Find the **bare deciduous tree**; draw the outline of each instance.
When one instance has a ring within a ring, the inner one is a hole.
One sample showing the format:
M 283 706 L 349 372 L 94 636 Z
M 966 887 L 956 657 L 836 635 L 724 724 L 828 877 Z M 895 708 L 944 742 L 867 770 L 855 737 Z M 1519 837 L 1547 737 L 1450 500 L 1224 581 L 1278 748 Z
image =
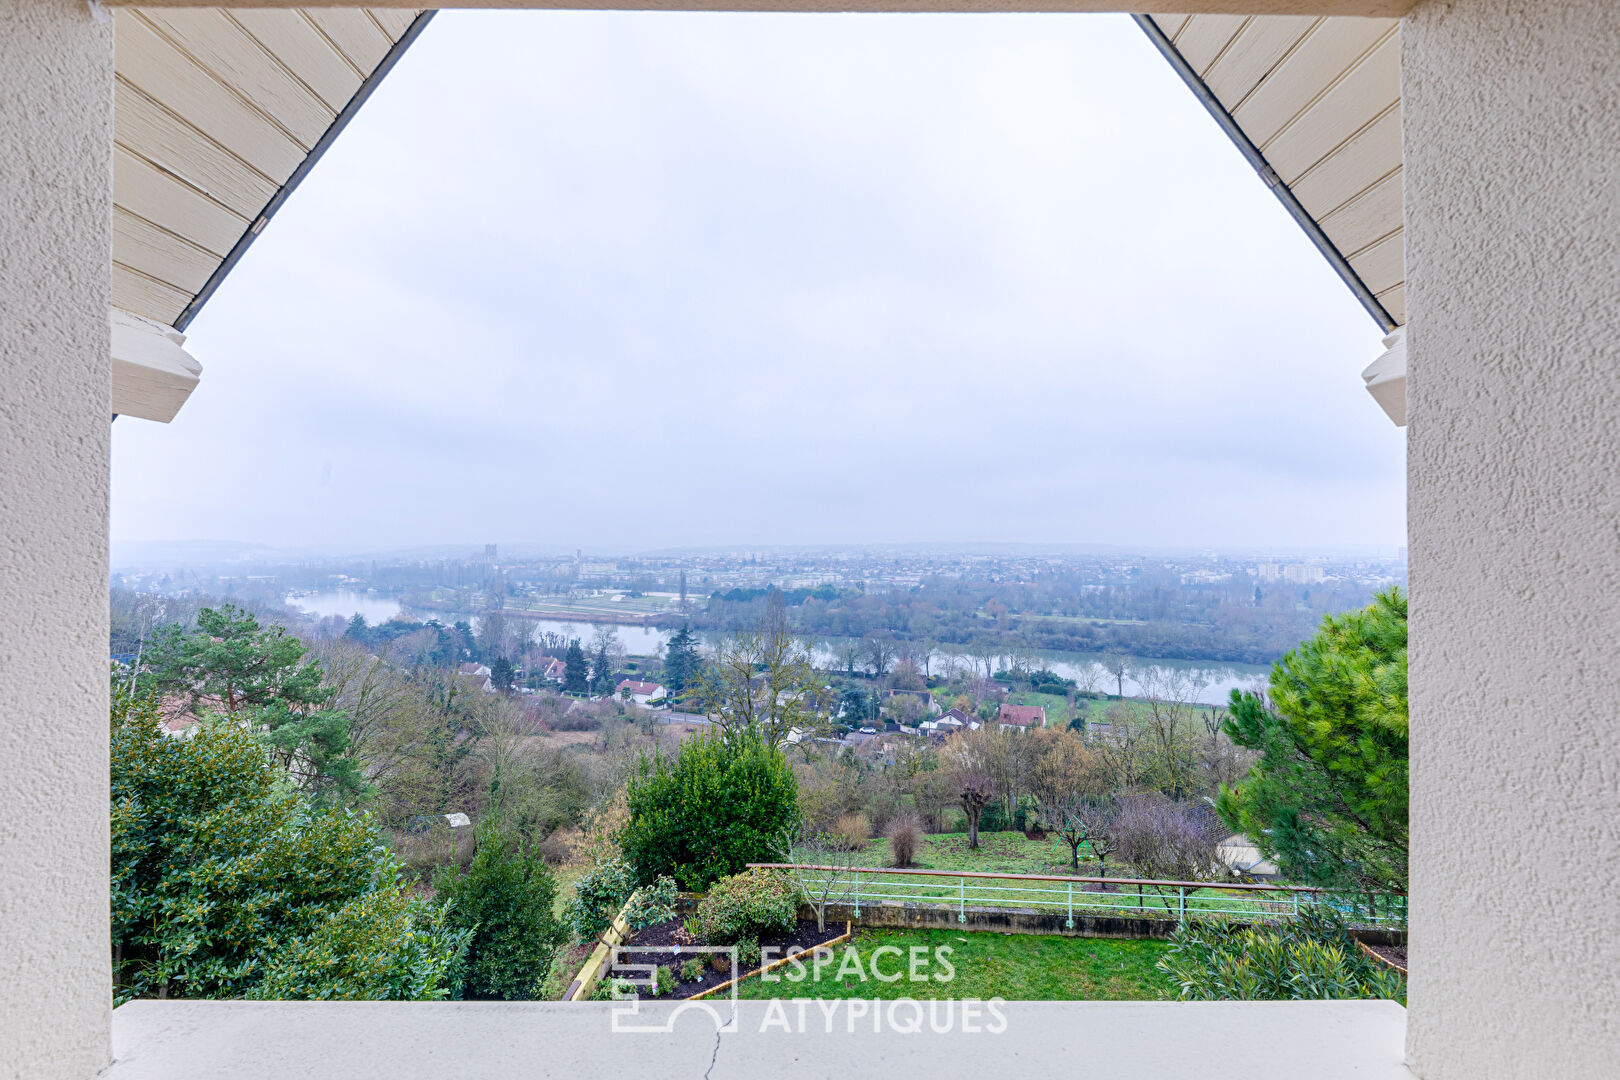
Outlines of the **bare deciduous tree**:
M 1145 669 L 1139 673 L 1141 696 L 1145 701 L 1146 726 L 1153 743 L 1153 779 L 1157 787 L 1172 798 L 1183 799 L 1194 794 L 1197 750 L 1194 743 L 1199 711 L 1197 700 L 1209 683 L 1209 676 L 1204 671 L 1156 666 Z
M 779 589 L 768 594 L 764 618 L 760 627 L 725 638 L 717 645 L 714 660 L 697 678 L 697 694 L 708 712 L 728 731 L 758 726 L 771 745 L 781 745 L 793 727 L 811 728 L 816 715 L 809 699 L 816 683 L 810 652 L 791 632 Z
M 1106 794 L 1106 781 L 1098 754 L 1071 731 L 1058 730 L 1032 734 L 1024 738 L 1036 744 L 1036 754 L 1032 769 L 1033 787 L 1039 816 L 1045 826 L 1059 835 L 1071 848 L 1071 868 L 1079 869 L 1078 851 L 1099 826 L 1098 816 Z
M 815 912 L 819 932 L 825 933 L 825 915 L 830 904 L 848 892 L 847 884 L 850 879 L 857 860 L 857 849 L 830 833 L 805 826 L 796 834 L 791 832 L 785 835 L 783 846 L 789 853 L 788 860 L 793 866 L 790 872 L 804 901 Z
M 986 764 L 982 740 L 975 737 L 985 734 L 982 730 L 953 736 L 946 749 L 946 757 L 953 785 L 967 819 L 970 849 L 977 849 L 979 822 L 984 810 L 996 795 L 996 788 Z
M 1116 681 L 1118 696 L 1123 697 L 1123 680 L 1130 667 L 1130 657 L 1122 651 L 1117 649 L 1109 649 L 1104 651 L 1099 662 L 1103 670 Z
M 1211 808 L 1203 802 L 1178 802 L 1156 792 L 1123 797 L 1107 832 L 1121 858 L 1143 877 L 1168 881 L 1193 882 L 1230 880 L 1231 874 L 1219 854 L 1218 844 L 1226 832 Z M 1171 886 L 1152 887 L 1169 911 L 1176 890 Z

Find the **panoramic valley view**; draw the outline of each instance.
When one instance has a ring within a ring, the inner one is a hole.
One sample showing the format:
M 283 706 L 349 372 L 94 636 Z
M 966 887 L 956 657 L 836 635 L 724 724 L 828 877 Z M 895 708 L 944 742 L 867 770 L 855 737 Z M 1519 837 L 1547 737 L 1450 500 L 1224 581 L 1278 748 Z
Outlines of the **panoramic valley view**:
M 1011 546 L 666 551 L 641 555 L 522 554 L 495 545 L 422 553 L 303 560 L 238 545 L 183 545 L 164 561 L 114 572 L 110 647 L 116 695 L 114 775 L 121 838 L 152 828 L 134 794 L 201 768 L 241 770 L 219 804 L 187 812 L 205 847 L 221 810 L 270 832 L 211 840 L 301 846 L 313 860 L 290 918 L 355 922 L 354 907 L 386 892 L 387 919 L 343 930 L 365 936 L 339 984 L 298 954 L 254 957 L 255 940 L 230 935 L 243 881 L 218 896 L 189 866 L 133 849 L 115 933 L 119 995 L 264 993 L 550 999 L 632 992 L 684 998 L 725 988 L 743 997 L 1111 998 L 1404 996 L 1404 729 L 1391 709 L 1404 681 L 1404 563 L 1400 558 L 1047 551 Z M 951 977 L 900 984 L 866 975 L 886 949 L 943 956 Z M 147 924 L 136 913 L 174 889 L 217 907 L 204 926 Z M 652 982 L 640 985 L 612 952 L 626 940 L 655 951 Z M 262 852 L 213 855 L 252 881 Z M 1226 923 L 1252 925 L 1258 943 L 1205 936 Z M 358 871 L 380 859 L 399 868 L 381 887 Z M 924 921 L 904 930 L 877 914 L 887 905 Z M 1023 933 L 974 935 L 984 917 Z M 803 951 L 790 981 L 771 962 Z M 289 799 L 316 818 L 287 819 Z M 1269 968 L 1250 953 L 1279 948 Z
M 0 0 L 0 1080 L 918 1080 L 1023 1076 L 1087 1080 L 1611 1080 L 1620 1074 L 1620 437 L 1620 0 L 1135 0 L 587 0 L 372 0 Z
M 821 18 L 564 12 L 220 11 L 140 7 L 117 13 L 120 179 L 116 388 L 161 361 L 139 395 L 116 389 L 106 529 L 111 978 L 115 1018 L 139 1026 L 157 1003 L 436 1002 L 386 1048 L 515 1013 L 463 1003 L 570 1002 L 534 1010 L 547 1023 L 596 1017 L 593 1038 L 629 1022 L 724 1003 L 747 1029 L 860 1022 L 915 1034 L 1023 1031 L 1004 1010 L 1028 1002 L 1330 1001 L 1367 1018 L 1386 1054 L 1405 1018 L 1409 924 L 1404 343 L 1399 203 L 1374 181 L 1400 166 L 1352 131 L 1386 123 L 1397 97 L 1395 21 L 1227 17 Z M 1202 90 L 1193 61 L 1257 85 L 1291 48 L 1322 56 L 1321 70 L 1278 67 L 1301 121 L 1249 146 Z M 1356 156 L 1334 200 L 1366 206 L 1314 217 L 1286 188 L 1256 179 L 1261 142 L 1308 177 L 1308 153 Z M 220 162 L 218 118 L 262 115 L 275 151 Z M 206 274 L 179 273 L 176 252 L 222 252 Z M 1337 95 L 1318 135 L 1318 94 Z

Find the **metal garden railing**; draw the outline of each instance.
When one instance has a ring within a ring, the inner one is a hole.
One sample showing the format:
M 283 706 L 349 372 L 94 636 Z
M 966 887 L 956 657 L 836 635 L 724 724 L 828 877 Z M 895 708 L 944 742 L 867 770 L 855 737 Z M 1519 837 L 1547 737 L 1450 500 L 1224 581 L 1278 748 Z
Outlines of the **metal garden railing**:
M 1173 881 L 1146 879 L 932 871 L 783 863 L 750 864 L 751 868 L 791 870 L 813 896 L 827 895 L 830 902 L 850 904 L 857 919 L 862 906 L 894 901 L 938 908 L 955 907 L 960 922 L 967 922 L 969 909 L 1019 908 L 1067 912 L 1067 927 L 1074 927 L 1076 915 L 1184 920 L 1209 918 L 1261 922 L 1293 917 L 1307 904 L 1326 904 L 1336 909 L 1351 925 L 1405 929 L 1406 897 L 1398 894 L 1365 894 L 1354 897 L 1301 886 Z

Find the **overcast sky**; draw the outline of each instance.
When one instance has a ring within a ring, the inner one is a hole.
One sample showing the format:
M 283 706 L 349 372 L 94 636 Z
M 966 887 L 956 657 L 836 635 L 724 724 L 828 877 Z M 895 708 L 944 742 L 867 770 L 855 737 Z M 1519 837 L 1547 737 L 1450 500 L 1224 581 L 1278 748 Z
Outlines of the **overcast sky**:
M 205 367 L 201 385 L 172 425 L 126 419 L 114 424 L 113 541 L 215 539 L 361 550 L 483 541 L 629 552 L 676 545 L 1008 541 L 1211 547 L 1400 546 L 1404 535 L 1404 438 L 1362 390 L 1358 372 L 1380 353 L 1380 332 L 1142 34 L 1125 16 L 781 16 L 445 11 L 435 19 L 193 323 L 188 347 Z

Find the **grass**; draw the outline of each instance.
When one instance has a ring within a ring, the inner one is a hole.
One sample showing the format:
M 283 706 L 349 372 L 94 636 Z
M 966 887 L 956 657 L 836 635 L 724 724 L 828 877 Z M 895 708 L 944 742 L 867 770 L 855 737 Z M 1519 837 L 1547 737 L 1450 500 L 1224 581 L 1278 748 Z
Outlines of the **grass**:
M 980 833 L 980 849 L 969 850 L 967 833 L 925 834 L 912 868 L 952 873 L 973 872 L 1063 875 L 1077 873 L 1090 876 L 1098 875 L 1099 863 L 1087 858 L 1088 850 L 1083 845 L 1080 871 L 1070 868 L 1070 850 L 1067 844 L 1054 836 L 1039 841 L 1028 839 L 1021 831 Z M 890 864 L 889 840 L 877 837 L 856 854 L 857 865 L 887 868 Z M 1109 874 L 1118 873 L 1110 863 Z
M 1129 866 L 1110 860 L 1105 876 L 1084 845 L 1079 871 L 1069 867 L 1069 846 L 1054 836 L 1044 840 L 1031 840 L 1019 831 L 980 833 L 980 849 L 970 851 L 966 833 L 925 834 L 917 857 L 909 869 L 936 872 L 940 877 L 870 878 L 863 882 L 863 895 L 878 900 L 956 903 L 961 894 L 961 879 L 951 876 L 963 872 L 1121 878 L 1136 876 Z M 1172 916 L 1178 907 L 1175 893 L 1128 887 L 1104 894 L 1074 890 L 1073 897 L 1077 913 L 1159 918 Z M 969 906 L 1037 907 L 1049 911 L 1064 911 L 1067 899 L 1063 883 L 968 881 L 965 900 Z M 1232 893 L 1224 889 L 1190 890 L 1191 910 L 1264 917 L 1282 913 L 1288 901 L 1261 893 Z M 888 839 L 878 838 L 855 854 L 855 866 L 885 868 L 890 866 Z
M 552 868 L 557 887 L 553 905 L 554 913 L 559 919 L 563 917 L 567 906 L 574 897 L 576 883 L 590 868 L 583 864 L 570 864 Z
M 827 999 L 914 999 L 1099 1000 L 1155 1000 L 1174 998 L 1173 982 L 1154 966 L 1168 946 L 1157 940 L 1125 940 L 957 931 L 862 929 L 848 946 L 839 946 L 817 979 L 806 963 L 803 979 L 791 981 L 792 964 L 779 969 L 780 979 L 750 978 L 738 988 L 743 999 L 796 998 Z M 914 982 L 904 975 L 892 983 L 873 978 L 873 951 L 885 946 L 901 951 L 876 956 L 879 971 L 885 976 L 906 972 L 912 948 L 921 947 L 919 973 L 929 978 Z

